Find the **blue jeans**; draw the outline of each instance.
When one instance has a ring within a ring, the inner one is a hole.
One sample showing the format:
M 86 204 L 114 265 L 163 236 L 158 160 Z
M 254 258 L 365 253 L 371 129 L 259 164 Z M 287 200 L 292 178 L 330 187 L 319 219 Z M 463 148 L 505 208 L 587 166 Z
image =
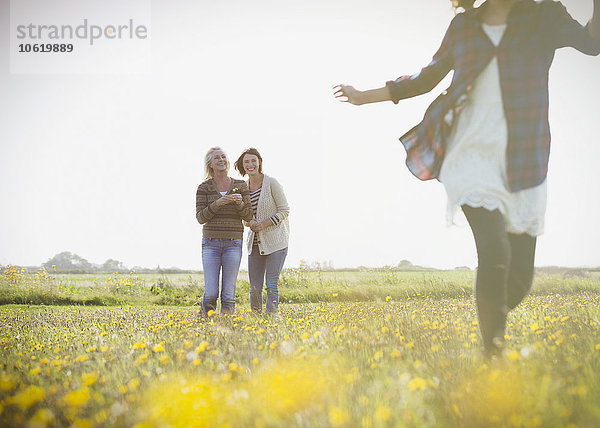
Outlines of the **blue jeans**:
M 263 286 L 266 277 L 266 288 L 267 292 L 266 309 L 266 313 L 276 313 L 278 310 L 279 296 L 278 289 L 279 277 L 288 251 L 288 247 L 267 255 L 261 255 L 256 245 L 248 257 L 248 262 L 250 289 L 250 299 L 252 311 L 262 312 L 262 294 Z
M 236 282 L 242 254 L 242 239 L 232 239 L 202 238 L 202 258 L 205 288 L 202 303 L 202 307 L 205 314 L 211 310 L 215 311 L 217 300 L 221 295 L 221 313 L 233 314 L 235 310 L 235 296 Z M 219 277 L 222 270 L 221 289 L 219 294 Z

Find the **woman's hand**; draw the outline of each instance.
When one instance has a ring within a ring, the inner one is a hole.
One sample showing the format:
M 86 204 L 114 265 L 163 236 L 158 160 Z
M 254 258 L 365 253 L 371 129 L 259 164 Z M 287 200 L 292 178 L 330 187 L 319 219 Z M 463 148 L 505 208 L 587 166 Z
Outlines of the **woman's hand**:
M 338 99 L 342 102 L 348 102 L 354 105 L 361 105 L 364 103 L 361 98 L 362 91 L 356 90 L 353 86 L 340 84 L 333 87 L 334 91 L 334 95 L 336 99 Z
M 243 200 L 241 195 L 239 194 L 226 194 L 220 198 L 215 201 L 216 205 L 220 207 L 231 203 L 235 203 L 240 206 L 243 204 Z
M 243 200 L 242 195 L 238 193 L 233 193 L 235 194 L 225 195 L 230 197 L 231 202 L 235 203 L 239 206 L 242 206 L 243 202 Z
M 266 219 L 265 221 L 259 222 L 253 219 L 250 223 L 250 228 L 254 233 L 261 231 L 265 229 L 273 224 L 270 219 Z

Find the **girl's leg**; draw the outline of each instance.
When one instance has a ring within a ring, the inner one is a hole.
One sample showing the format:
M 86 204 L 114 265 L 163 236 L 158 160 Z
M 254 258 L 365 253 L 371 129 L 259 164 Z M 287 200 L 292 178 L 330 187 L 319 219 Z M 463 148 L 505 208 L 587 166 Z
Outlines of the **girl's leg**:
M 221 305 L 221 313 L 233 314 L 235 311 L 235 294 L 237 277 L 242 255 L 242 239 L 228 239 L 223 240 L 222 269 Z
M 255 245 L 248 257 L 248 270 L 250 286 L 250 296 L 251 310 L 260 313 L 262 310 L 262 293 L 265 275 L 266 263 L 267 256 L 260 255 L 259 249 Z
M 204 282 L 205 286 L 202 303 L 202 307 L 204 314 L 211 310 L 216 311 L 216 303 L 219 296 L 219 274 L 221 270 L 221 244 L 219 239 L 203 238 L 202 241 L 202 255 Z
M 490 211 L 483 208 L 475 208 L 468 206 L 462 206 L 463 210 L 471 227 L 475 240 L 478 257 L 478 264 L 475 288 L 475 292 L 480 328 L 484 345 L 487 352 L 493 352 L 497 350 L 496 346 L 503 341 L 507 310 L 506 306 L 508 270 L 511 257 L 511 249 L 507 232 L 505 230 L 505 224 L 503 216 L 498 210 Z
M 266 313 L 277 313 L 278 309 L 279 299 L 278 289 L 279 277 L 284 264 L 285 259 L 287 255 L 288 249 L 286 248 L 275 252 L 267 256 L 266 265 L 266 286 L 267 292 Z
M 513 234 L 509 233 L 508 236 L 511 248 L 511 260 L 509 268 L 507 287 L 507 305 L 509 310 L 514 309 L 523 299 L 530 289 L 533 281 L 535 252 L 536 244 L 536 237 L 526 234 Z

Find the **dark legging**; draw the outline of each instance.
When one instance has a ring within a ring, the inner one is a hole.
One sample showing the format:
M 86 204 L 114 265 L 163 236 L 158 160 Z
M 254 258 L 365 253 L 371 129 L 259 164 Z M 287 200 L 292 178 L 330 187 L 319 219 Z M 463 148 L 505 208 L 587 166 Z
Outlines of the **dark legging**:
M 498 342 L 503 340 L 507 313 L 520 303 L 531 288 L 533 278 L 536 238 L 527 234 L 514 234 L 506 232 L 505 222 L 503 216 L 498 210 L 490 211 L 483 208 L 474 208 L 466 205 L 462 207 L 472 230 L 477 248 L 478 262 L 475 290 L 480 329 L 486 350 L 493 350 Z

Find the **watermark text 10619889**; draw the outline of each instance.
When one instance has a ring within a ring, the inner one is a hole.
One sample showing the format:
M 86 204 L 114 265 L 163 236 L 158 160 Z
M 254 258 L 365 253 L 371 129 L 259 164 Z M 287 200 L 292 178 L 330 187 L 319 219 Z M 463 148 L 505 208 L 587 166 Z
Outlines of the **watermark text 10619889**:
M 18 44 L 18 52 L 21 53 L 67 53 L 72 52 L 74 48 L 72 44 L 48 44 L 28 44 Z

